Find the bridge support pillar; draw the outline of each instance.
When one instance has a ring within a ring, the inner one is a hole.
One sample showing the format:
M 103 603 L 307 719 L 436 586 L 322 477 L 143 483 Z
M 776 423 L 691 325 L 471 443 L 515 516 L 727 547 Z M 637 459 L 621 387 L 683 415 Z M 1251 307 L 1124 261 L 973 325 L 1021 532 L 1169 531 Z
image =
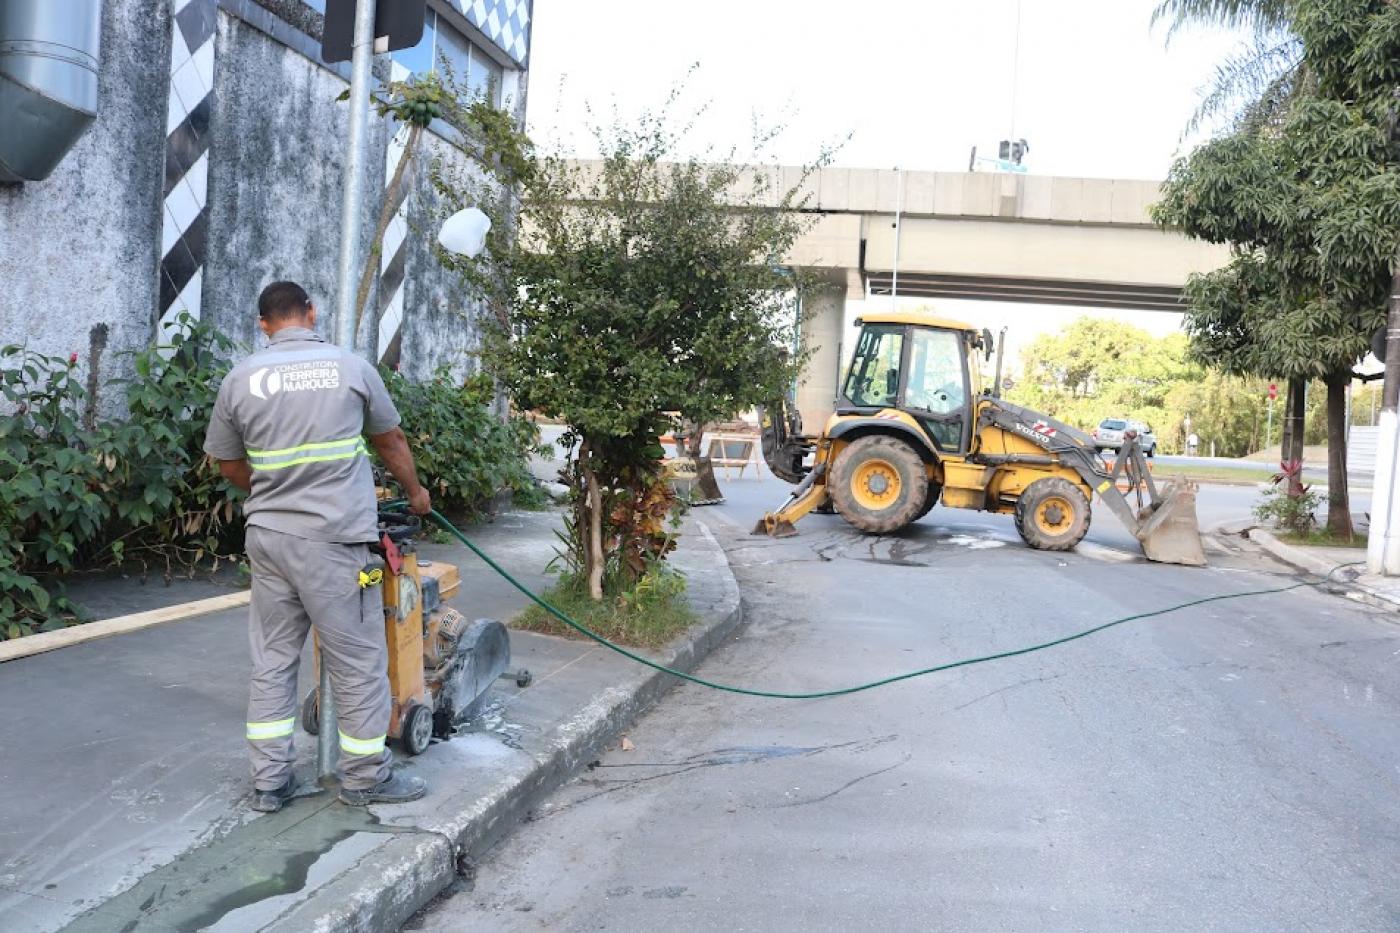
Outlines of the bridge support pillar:
M 833 411 L 838 388 L 843 351 L 843 331 L 846 291 L 843 285 L 815 286 L 802 295 L 802 347 L 813 351 L 804 370 L 804 379 L 797 389 L 796 400 L 802 417 L 804 434 L 816 435 Z

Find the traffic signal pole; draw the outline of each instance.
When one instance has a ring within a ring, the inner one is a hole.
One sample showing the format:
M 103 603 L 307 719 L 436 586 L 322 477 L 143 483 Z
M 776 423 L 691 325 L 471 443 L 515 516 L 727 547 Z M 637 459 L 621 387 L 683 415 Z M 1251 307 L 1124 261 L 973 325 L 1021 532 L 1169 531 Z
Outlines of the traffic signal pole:
M 335 326 L 336 344 L 352 353 L 356 351 L 355 301 L 367 154 L 370 83 L 375 39 L 376 0 L 357 0 L 352 50 L 352 76 L 349 101 L 350 115 L 347 152 L 343 176 L 344 193 L 342 207 Z M 338 730 L 333 691 L 328 666 L 323 660 L 320 666 L 318 724 L 318 775 L 324 785 L 335 778 L 338 755 Z
M 1391 576 L 1400 574 L 1400 490 L 1396 490 L 1397 468 L 1400 463 L 1400 425 L 1397 421 L 1397 405 L 1400 401 L 1400 256 L 1396 257 L 1393 271 L 1385 347 L 1385 373 L 1379 426 L 1376 471 L 1368 543 L 1367 563 L 1369 572 Z

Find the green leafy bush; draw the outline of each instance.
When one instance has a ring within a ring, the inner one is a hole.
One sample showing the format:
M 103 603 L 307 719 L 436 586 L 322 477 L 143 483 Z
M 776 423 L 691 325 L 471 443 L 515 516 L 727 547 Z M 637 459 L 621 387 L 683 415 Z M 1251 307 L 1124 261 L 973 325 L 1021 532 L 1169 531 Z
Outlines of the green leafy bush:
M 37 354 L 17 345 L 0 348 L 0 385 L 5 411 L 0 414 L 0 526 L 6 530 L 0 537 L 0 614 L 7 638 L 29 633 L 35 621 L 47 629 L 51 613 L 60 618 L 73 612 L 71 604 L 61 596 L 54 600 L 34 574 L 40 570 L 71 570 L 84 547 L 94 540 L 109 520 L 110 510 L 105 484 L 106 471 L 95 448 L 99 446 L 95 433 L 83 429 L 77 409 L 87 394 L 75 374 L 77 354 L 67 360 Z
M 1269 522 L 1296 535 L 1307 536 L 1315 529 L 1317 522 L 1317 511 L 1322 503 L 1321 495 L 1301 482 L 1303 465 L 1301 461 L 1290 461 L 1281 464 L 1281 471 L 1274 476 L 1272 485 L 1264 492 L 1261 500 L 1254 508 L 1255 517 L 1262 522 Z
M 0 388 L 5 410 L 0 416 L 0 525 L 10 532 L 0 538 L 0 617 L 7 638 L 77 622 L 77 608 L 63 595 L 61 577 L 78 569 L 97 569 L 135 560 L 146 569 L 155 563 L 167 577 L 178 569 L 191 569 L 208 557 L 230 555 L 242 547 L 242 522 L 235 505 L 238 494 L 221 479 L 200 448 L 219 383 L 228 369 L 232 343 L 208 325 L 182 315 L 169 343 L 137 353 L 132 362 L 137 378 L 124 382 L 128 414 L 126 419 L 85 427 L 81 415 L 88 393 L 76 375 L 77 353 L 68 358 L 45 356 L 19 346 L 0 347 Z
M 169 343 L 134 355 L 135 379 L 115 381 L 124 387 L 129 415 L 125 421 L 109 424 L 102 439 L 112 488 L 122 491 L 113 501 L 114 519 L 104 543 L 111 563 L 134 559 L 144 565 L 157 564 L 168 577 L 179 567 L 194 567 L 207 556 L 231 555 L 242 551 L 244 523 L 236 504 L 245 495 L 223 480 L 215 463 L 204 454 L 202 444 L 220 385 L 231 366 L 235 343 L 212 326 L 183 314 Z
M 480 514 L 498 492 L 509 487 L 518 501 L 528 506 L 541 497 L 527 464 L 531 452 L 542 451 L 537 425 L 525 419 L 500 420 L 488 408 L 495 392 L 490 378 L 479 373 L 464 380 L 455 379 L 444 366 L 429 380 L 418 384 L 395 372 L 384 370 L 385 383 L 401 416 L 419 473 L 433 497 L 436 509 L 460 517 Z

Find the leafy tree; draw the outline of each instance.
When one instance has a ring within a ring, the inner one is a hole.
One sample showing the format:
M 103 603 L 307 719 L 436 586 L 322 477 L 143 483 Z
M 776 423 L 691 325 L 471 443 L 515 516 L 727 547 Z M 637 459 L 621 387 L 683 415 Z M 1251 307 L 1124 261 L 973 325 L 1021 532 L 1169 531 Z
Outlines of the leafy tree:
M 721 420 L 780 394 L 795 377 L 802 358 L 784 351 L 794 343 L 796 325 L 777 298 L 794 288 L 792 276 L 778 265 L 804 226 L 798 189 L 778 190 L 770 172 L 680 156 L 681 137 L 667 129 L 665 114 L 647 114 L 635 128 L 618 126 L 598 137 L 606 157 L 593 164 L 546 157 L 523 182 L 519 238 L 489 238 L 486 261 L 463 271 L 490 295 L 500 319 L 487 338 L 486 361 L 518 407 L 564 420 L 579 444 L 564 477 L 574 490 L 567 559 L 596 601 L 608 590 L 626 590 L 648 575 L 674 543 L 664 524 L 674 502 L 660 475 L 660 435 L 683 421 L 701 424 Z
M 1162 0 L 1151 15 L 1153 24 L 1166 23 L 1168 38 L 1191 26 L 1206 26 L 1248 30 L 1253 34 L 1250 42 L 1217 66 L 1208 90 L 1185 130 L 1189 133 L 1220 120 L 1240 131 L 1255 132 L 1275 122 L 1298 93 L 1310 86 L 1311 79 L 1303 58 L 1301 42 L 1292 29 L 1293 0 Z
M 1260 132 L 1238 132 L 1204 145 L 1174 166 L 1156 215 L 1159 221 L 1200 238 L 1234 246 L 1236 258 L 1224 269 L 1191 279 L 1186 292 L 1193 355 L 1230 373 L 1322 380 L 1327 384 L 1329 437 L 1329 530 L 1338 535 L 1351 534 L 1345 452 L 1345 393 L 1354 363 L 1365 354 L 1370 336 L 1383 324 L 1391 264 L 1400 231 L 1400 183 L 1389 132 L 1393 89 L 1400 77 L 1400 9 L 1382 0 L 1298 0 L 1288 8 L 1314 85 L 1296 96 L 1276 124 Z
M 1022 353 L 1022 374 L 1009 394 L 1011 399 L 1087 430 L 1106 417 L 1127 417 L 1153 425 L 1161 450 L 1174 453 L 1183 449 L 1188 431 L 1185 418 L 1191 418 L 1191 429 L 1224 456 L 1244 456 L 1262 447 L 1267 419 L 1267 380 L 1236 378 L 1205 369 L 1189 360 L 1187 338 L 1181 333 L 1155 339 L 1143 329 L 1087 316 L 1072 322 L 1060 331 L 1035 338 Z

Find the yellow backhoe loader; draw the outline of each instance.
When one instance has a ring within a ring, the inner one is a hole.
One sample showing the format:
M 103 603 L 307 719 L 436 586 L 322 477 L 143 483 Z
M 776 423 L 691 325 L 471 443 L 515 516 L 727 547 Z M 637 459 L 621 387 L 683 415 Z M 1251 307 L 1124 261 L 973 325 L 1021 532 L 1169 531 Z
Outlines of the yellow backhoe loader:
M 877 534 L 893 533 L 924 516 L 935 505 L 1012 514 L 1020 536 L 1032 548 L 1057 551 L 1072 549 L 1090 528 L 1090 502 L 1096 493 L 1141 543 L 1148 560 L 1189 565 L 1205 564 L 1195 512 L 1195 487 L 1183 479 L 1158 488 L 1135 438 L 1129 437 L 1111 466 L 1103 461 L 1091 436 L 1049 417 L 999 398 L 1003 354 L 990 332 L 921 312 L 893 312 L 863 316 L 855 353 L 831 415 L 818 436 L 805 436 L 791 399 L 764 408 L 761 413 L 763 455 L 774 474 L 798 486 L 786 503 L 760 520 L 754 533 L 780 537 L 796 534 L 794 523 L 813 510 L 835 510 L 860 531 Z M 984 392 L 980 384 L 979 354 L 989 360 L 997 352 L 996 379 Z

